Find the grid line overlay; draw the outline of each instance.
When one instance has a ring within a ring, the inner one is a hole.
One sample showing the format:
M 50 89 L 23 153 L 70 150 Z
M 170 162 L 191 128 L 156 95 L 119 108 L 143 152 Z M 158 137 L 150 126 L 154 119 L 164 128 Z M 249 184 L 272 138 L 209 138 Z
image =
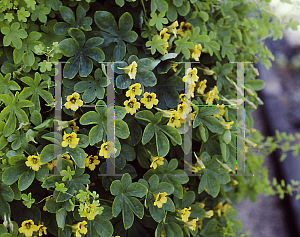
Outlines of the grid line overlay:
M 244 64 L 253 62 L 229 62 L 237 64 L 237 86 L 242 89 L 237 93 L 237 101 L 242 100 L 244 103 L 226 105 L 226 106 L 235 107 L 237 110 L 236 124 L 242 125 L 240 130 L 237 126 L 236 145 L 236 152 L 237 156 L 236 167 L 236 174 L 229 174 L 232 176 L 253 176 L 250 174 L 245 174 L 245 155 L 244 151 L 245 139 L 245 128 L 246 128 L 245 121 L 244 86 Z M 115 145 L 115 109 L 109 109 L 110 107 L 114 108 L 115 104 L 114 72 L 114 65 L 117 63 L 121 63 L 121 61 L 115 62 L 98 62 L 101 63 L 107 63 L 107 129 L 106 130 L 107 137 L 106 141 L 111 142 Z M 61 88 L 62 84 L 62 62 L 56 63 L 55 68 L 58 72 L 55 76 L 55 93 L 56 97 L 55 104 L 55 121 L 59 122 L 54 124 L 54 139 L 55 139 L 61 142 L 62 134 L 62 130 L 59 129 L 62 123 L 62 92 Z M 199 174 L 193 174 L 190 168 L 192 165 L 192 130 L 191 115 L 190 110 L 187 114 L 185 109 L 184 114 L 185 119 L 184 128 L 183 150 L 184 154 L 184 171 L 189 176 L 199 176 Z M 98 176 L 122 176 L 122 174 L 115 174 L 115 153 L 111 153 L 112 157 L 106 159 L 106 174 L 98 174 Z M 58 164 L 54 166 L 54 175 L 61 175 L 62 165 L 62 160 L 57 158 L 57 154 L 62 154 L 62 146 L 55 145 L 54 148 L 54 153 Z M 190 83 L 187 79 L 185 82 L 185 94 L 187 95 L 184 102 L 189 109 L 191 104 L 191 96 L 190 91 L 191 87 Z M 191 69 L 192 62 L 181 62 L 185 64 L 185 73 L 190 67 Z M 214 107 L 217 105 L 192 105 L 199 107 Z M 87 107 L 94 108 L 99 105 L 84 105 L 80 107 Z M 185 148 L 190 146 L 189 153 L 185 153 Z M 199 62 L 193 62 L 194 63 L 201 63 Z M 181 173 L 176 175 L 182 175 Z

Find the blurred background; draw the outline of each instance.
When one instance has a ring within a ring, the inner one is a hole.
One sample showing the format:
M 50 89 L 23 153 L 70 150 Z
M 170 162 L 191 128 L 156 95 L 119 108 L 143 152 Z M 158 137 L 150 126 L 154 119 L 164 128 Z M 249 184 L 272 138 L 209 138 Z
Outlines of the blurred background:
M 258 78 L 264 80 L 265 84 L 265 88 L 257 94 L 263 101 L 265 105 L 259 106 L 257 110 L 253 112 L 254 123 L 254 127 L 266 136 L 270 136 L 274 135 L 276 129 L 281 132 L 285 131 L 288 133 L 300 132 L 300 29 L 300 25 L 298 28 L 285 30 L 282 39 L 275 41 L 268 39 L 265 43 L 275 57 L 272 67 L 268 70 L 261 64 L 255 65 L 258 69 L 260 74 Z M 292 197 L 285 197 L 282 201 L 277 195 L 267 197 L 261 194 L 253 204 L 250 200 L 240 202 L 236 207 L 240 214 L 238 218 L 243 224 L 243 233 L 250 231 L 250 237 L 295 237 L 300 236 L 300 201 L 295 200 L 295 195 Z M 300 180 L 300 157 L 294 158 L 290 152 L 284 162 L 279 162 L 280 154 L 278 151 L 267 157 L 264 164 L 269 170 L 269 180 L 272 182 L 274 176 L 279 180 L 283 178 L 289 184 L 291 179 Z M 280 17 L 282 23 L 288 22 L 291 18 L 300 22 L 300 0 L 271 0 L 272 13 Z

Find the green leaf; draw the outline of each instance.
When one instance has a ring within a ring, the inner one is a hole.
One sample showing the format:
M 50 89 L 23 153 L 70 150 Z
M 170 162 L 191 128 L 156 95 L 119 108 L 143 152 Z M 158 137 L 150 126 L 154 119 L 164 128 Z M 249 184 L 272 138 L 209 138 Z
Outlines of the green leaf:
M 156 143 L 158 155 L 160 157 L 164 157 L 168 154 L 170 147 L 168 138 L 164 134 L 164 133 L 160 131 L 156 131 L 155 133 Z
M 115 120 L 115 135 L 120 138 L 123 139 L 124 139 L 128 138 L 130 134 L 129 129 L 127 123 L 121 120 Z
M 121 7 L 123 7 L 125 3 L 124 0 L 115 0 L 116 4 L 120 6 Z
M 35 203 L 35 199 L 33 198 L 31 198 L 31 193 L 28 193 L 28 197 L 27 195 L 23 193 L 21 196 L 22 199 L 24 200 L 23 203 L 27 208 L 31 208 L 32 204 Z
M 36 126 L 37 126 L 42 123 L 42 116 L 38 110 L 34 110 L 31 114 L 31 116 L 30 121 Z
M 125 230 L 131 227 L 133 223 L 134 219 L 134 214 L 142 219 L 144 212 L 144 208 L 140 201 L 132 196 L 139 197 L 141 198 L 146 195 L 147 191 L 146 187 L 140 183 L 132 183 L 130 175 L 127 173 L 122 176 L 121 181 L 117 180 L 113 181 L 110 189 L 112 194 L 116 196 L 113 203 L 112 208 L 113 217 L 117 217 L 122 209 L 122 214 L 124 226 Z
M 134 146 L 138 144 L 140 141 L 142 137 L 142 130 L 139 124 L 135 118 L 136 117 L 127 115 L 124 119 L 124 120 L 127 124 L 129 127 L 130 133 L 130 137 L 131 139 L 130 144 Z
M 81 81 L 75 84 L 74 89 L 76 92 L 81 93 L 83 92 L 82 98 L 85 103 L 89 103 L 93 101 L 96 97 L 99 99 L 103 99 L 105 93 L 105 89 L 102 85 L 101 87 L 101 82 L 106 78 L 102 78 L 94 80 L 92 77 L 89 76 L 85 78 L 82 78 L 80 79 L 84 81 Z M 98 68 L 96 71 L 101 69 Z
M 212 116 L 206 116 L 202 118 L 201 121 L 204 125 L 206 125 L 209 130 L 214 133 L 222 134 L 223 132 L 223 128 L 219 120 L 216 118 Z
M 46 15 L 50 13 L 51 9 L 48 8 L 43 5 L 45 4 L 40 4 L 36 6 L 36 8 L 31 15 L 31 19 L 32 21 L 36 21 L 37 19 L 38 18 L 40 22 L 45 23 L 47 22 L 47 17 Z
M 96 231 L 99 235 L 101 237 L 111 237 L 114 231 L 112 223 L 108 220 L 104 219 L 99 219 L 98 217 L 100 216 L 96 216 L 94 222 L 93 220 L 93 225 Z
M 67 211 L 66 211 L 65 207 L 61 208 L 56 212 L 56 219 L 58 227 L 64 229 L 65 225 L 65 220 L 67 215 Z
M 85 166 L 85 153 L 83 149 L 77 147 L 75 148 L 69 148 L 68 146 L 67 150 L 70 155 L 74 161 L 76 165 L 80 168 L 84 168 Z
M 11 79 L 11 73 L 6 74 L 4 78 L 0 72 L 0 94 L 4 94 L 9 95 L 12 99 L 14 95 L 13 94 L 11 91 L 14 90 L 20 90 L 21 88 L 16 81 L 12 80 Z
M 37 41 L 41 38 L 42 34 L 38 32 L 34 31 L 29 34 L 29 35 L 23 42 L 22 47 L 18 49 L 19 48 L 14 49 L 13 53 L 14 63 L 17 64 L 21 62 L 23 60 L 24 64 L 28 66 L 33 66 L 33 65 L 35 61 L 34 53 L 40 54 L 42 53 L 38 53 L 35 49 L 35 47 L 39 45 L 40 47 L 44 48 L 43 42 Z
M 211 195 L 215 198 L 218 194 L 220 190 L 220 184 L 216 177 L 213 175 L 208 171 L 209 172 L 205 172 L 201 179 L 200 183 L 199 184 L 198 193 L 201 193 L 205 188 L 207 189 L 207 193 Z
M 20 49 L 22 46 L 22 39 L 26 38 L 28 36 L 26 31 L 23 29 L 19 29 L 20 27 L 20 23 L 16 22 L 15 22 L 10 25 L 12 26 L 6 26 L 1 28 L 1 33 L 5 35 L 3 39 L 3 45 L 6 46 L 12 45 L 15 48 Z
M 62 153 L 60 151 L 61 149 L 62 148 L 57 145 L 53 144 L 49 144 L 44 147 L 40 155 L 40 160 L 42 163 L 46 163 L 54 159 L 59 155 Z
M 263 89 L 265 85 L 264 81 L 260 80 L 261 79 L 257 79 L 248 81 L 247 82 L 246 84 L 248 84 L 256 91 L 258 91 Z
M 209 51 L 210 56 L 212 56 L 214 52 L 218 57 L 220 49 L 220 46 L 216 41 L 210 40 L 208 42 L 204 42 L 203 44 L 203 48 L 207 49 L 208 53 Z
M 63 71 L 65 77 L 70 79 L 74 78 L 79 70 L 80 77 L 84 77 L 88 76 L 91 72 L 93 68 L 93 63 L 92 59 L 98 62 L 103 61 L 105 56 L 102 50 L 98 46 L 103 43 L 103 39 L 99 37 L 95 37 L 91 38 L 86 41 L 84 33 L 78 29 L 72 28 L 68 31 L 72 38 L 66 39 L 60 42 L 59 48 L 64 55 L 68 57 L 71 57 L 66 64 Z
M 64 35 L 68 33 L 69 29 L 74 28 L 80 29 L 85 31 L 89 31 L 92 30 L 91 26 L 92 22 L 92 18 L 90 17 L 85 17 L 86 15 L 86 10 L 80 5 L 79 4 L 76 10 L 76 19 L 75 21 L 75 16 L 72 10 L 69 8 L 65 6 L 60 6 L 59 10 L 62 17 L 65 22 L 59 22 L 54 25 L 54 31 L 59 35 Z
M 208 140 L 209 134 L 207 128 L 203 126 L 203 125 L 200 121 L 200 124 L 199 128 L 201 137 L 204 142 L 206 142 Z
M 77 168 L 75 171 L 75 175 L 73 177 L 72 175 L 72 180 L 62 181 L 61 182 L 62 178 L 61 176 L 51 176 L 45 179 L 45 180 L 42 185 L 43 188 L 56 187 L 56 185 L 60 183 L 65 184 L 63 188 L 67 188 L 67 192 L 60 192 L 57 194 L 56 201 L 59 202 L 63 202 L 69 200 L 75 192 L 79 193 L 79 190 L 84 190 L 86 189 L 86 185 L 90 183 L 89 176 L 88 174 L 84 174 L 84 169 Z M 67 160 L 62 164 L 64 165 L 64 163 L 70 165 L 70 164 Z M 64 167 L 62 168 L 65 169 Z
M 199 184 L 198 189 L 198 193 L 201 193 L 205 188 L 207 189 L 207 193 L 215 197 L 217 196 L 220 190 L 220 184 L 225 184 L 229 182 L 230 181 L 230 177 L 227 171 L 224 170 L 219 168 L 215 168 L 213 167 L 218 167 L 221 165 L 215 160 L 211 160 L 211 162 L 210 163 L 204 162 L 204 157 L 202 153 L 201 157 L 206 166 L 207 167 L 199 172 L 204 173 Z
M 19 178 L 28 168 L 29 167 L 25 166 L 25 163 L 19 163 L 21 164 L 14 165 L 10 167 L 7 168 L 3 173 L 2 178 L 4 183 L 8 185 L 10 185 L 12 184 L 19 179 Z
M 285 30 L 289 29 L 287 28 L 292 28 L 292 30 L 297 30 L 298 28 L 299 23 L 296 19 L 295 22 L 293 18 L 291 18 L 290 17 L 289 22 L 283 22 L 287 25 L 285 25 Z
M 159 178 L 160 182 L 166 182 L 170 184 L 174 187 L 174 190 L 173 195 L 181 199 L 182 199 L 183 193 L 183 189 L 181 184 L 187 183 L 189 179 L 185 172 L 182 170 L 177 170 L 169 169 L 168 166 L 164 165 L 160 166 L 156 169 L 151 169 L 146 172 L 143 176 L 145 180 L 149 180 L 150 177 L 154 174 L 156 174 Z M 164 162 L 168 162 L 165 159 Z M 175 165 L 175 160 L 174 163 Z
M 153 55 L 156 51 L 156 49 L 159 53 L 164 54 L 164 48 L 161 46 L 165 44 L 165 42 L 162 38 L 161 40 L 158 35 L 154 35 L 151 41 L 147 41 L 146 43 L 146 47 L 151 47 L 151 54 Z
M 223 134 L 223 141 L 227 144 L 229 144 L 231 140 L 231 134 L 230 130 L 226 129 L 225 130 Z
M 8 202 L 9 202 L 13 201 L 14 197 L 14 193 L 12 188 L 11 187 L 7 185 L 2 183 L 0 186 L 0 195 L 2 195 L 3 199 Z
M 154 12 L 150 14 L 151 18 L 149 22 L 150 27 L 155 25 L 157 29 L 157 30 L 161 31 L 163 28 L 163 24 L 167 24 L 168 22 L 167 18 L 164 18 L 165 14 L 165 13 L 162 12 L 157 15 L 155 12 Z
M 223 59 L 227 54 L 228 59 L 232 62 L 235 60 L 235 55 L 233 55 L 237 52 L 236 47 L 233 46 L 235 45 L 230 44 L 230 42 L 231 40 L 229 36 L 225 37 L 224 37 L 222 45 L 222 49 L 221 51 Z
M 167 110 L 169 106 L 171 108 L 176 108 L 178 105 L 180 101 L 179 95 L 179 91 L 185 90 L 184 89 L 184 82 L 183 82 L 181 77 L 173 75 L 168 75 L 170 74 L 164 75 L 157 75 L 157 83 L 155 86 L 148 88 L 149 92 L 151 93 L 155 93 L 159 99 L 159 102 L 157 106 L 160 109 Z
M 118 27 L 113 15 L 109 12 L 103 11 L 97 11 L 94 16 L 95 23 L 100 29 L 100 35 L 104 40 L 104 44 L 101 46 L 105 47 L 109 45 L 110 43 L 114 42 L 118 43 L 113 47 L 113 61 L 122 61 L 126 53 L 126 46 L 125 42 L 133 43 L 138 37 L 137 33 L 131 30 L 133 26 L 133 20 L 131 15 L 127 11 L 122 15 L 119 20 L 119 27 Z
M 142 110 L 144 111 L 140 111 L 135 114 L 135 118 L 143 120 L 150 122 L 152 122 L 154 118 L 154 116 L 152 112 L 148 110 Z
M 18 187 L 20 191 L 26 190 L 32 183 L 35 177 L 35 172 L 31 169 L 29 169 L 21 175 L 18 182 Z
M 183 144 L 182 143 L 182 140 L 180 134 L 176 128 L 166 125 L 159 125 L 155 126 L 157 127 L 167 135 L 171 138 L 170 139 L 179 145 Z
M 25 87 L 20 94 L 20 100 L 23 100 L 29 98 L 27 97 L 31 97 L 30 101 L 34 104 L 31 108 L 30 106 L 30 111 L 32 114 L 34 110 L 41 111 L 40 98 L 38 97 L 42 97 L 47 103 L 48 104 L 52 104 L 54 101 L 52 94 L 46 90 L 44 89 L 48 88 L 48 85 L 46 81 L 41 82 L 41 75 L 37 72 L 36 71 L 34 80 L 30 77 L 26 76 L 19 79 L 30 87 Z
M 156 10 L 157 8 L 159 12 L 166 12 L 168 9 L 168 3 L 164 0 L 151 0 L 151 12 L 155 12 Z
M 20 133 L 19 130 L 16 130 L 14 133 L 7 137 L 7 141 L 10 142 L 12 142 L 11 147 L 14 150 L 18 150 L 21 146 L 22 142 L 24 144 L 28 143 L 25 135 L 22 129 Z
M 177 46 L 175 50 L 176 51 L 174 52 L 180 54 L 178 53 L 182 52 L 187 60 L 188 59 L 190 58 L 190 50 L 194 48 L 194 44 L 191 42 L 187 42 L 189 38 L 187 37 L 183 37 L 183 38 L 179 36 L 179 39 L 174 42 L 176 45 Z
M 153 123 L 150 123 L 145 127 L 142 139 L 143 146 L 144 145 L 150 141 L 154 135 L 154 127 Z

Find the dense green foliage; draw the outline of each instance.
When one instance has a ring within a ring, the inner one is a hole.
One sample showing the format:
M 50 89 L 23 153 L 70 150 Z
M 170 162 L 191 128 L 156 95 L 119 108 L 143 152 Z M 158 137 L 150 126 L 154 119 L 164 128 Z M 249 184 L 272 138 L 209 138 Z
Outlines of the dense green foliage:
M 264 139 L 257 132 L 255 138 L 251 137 L 253 122 L 251 114 L 262 102 L 256 92 L 264 87 L 263 81 L 256 78 L 259 74 L 252 63 L 245 66 L 245 88 L 237 87 L 236 64 L 230 62 L 260 62 L 270 68 L 273 55 L 264 44 L 265 37 L 282 38 L 282 27 L 276 17 L 270 13 L 268 1 L 168 0 L 108 0 L 104 1 L 88 0 L 83 1 L 61 0 L 3 0 L 0 4 L 0 103 L 0 218 L 4 222 L 0 226 L 0 237 L 47 235 L 65 237 L 73 236 L 109 237 L 118 235 L 122 237 L 149 236 L 181 237 L 186 236 L 241 236 L 242 224 L 236 220 L 238 213 L 232 206 L 243 198 L 255 201 L 257 195 L 267 190 L 270 195 L 276 193 L 269 185 L 266 167 L 262 168 L 263 156 L 255 156 L 248 147 L 254 147 Z M 236 91 L 245 90 L 246 138 L 237 137 L 245 140 L 246 158 L 246 173 L 254 176 L 229 176 L 236 170 L 236 133 L 242 126 L 236 123 L 236 108 L 228 106 L 218 106 L 244 103 L 236 99 Z M 62 121 L 55 120 L 54 113 L 61 95 L 55 95 L 55 77 L 59 73 L 55 66 L 62 62 Z M 107 109 L 107 89 L 109 85 L 107 62 L 118 62 L 114 65 L 115 107 Z M 184 154 L 193 153 L 192 164 L 188 165 L 195 176 L 187 176 L 184 170 Z M 115 176 L 106 176 L 106 161 L 112 160 L 115 154 Z M 184 143 L 188 125 L 184 122 L 188 117 L 192 131 L 192 143 Z M 114 143 L 107 140 L 107 133 L 114 130 Z M 180 62 L 192 62 L 190 71 L 185 72 L 185 64 Z M 295 28 L 297 24 L 292 20 L 286 24 Z M 275 142 L 268 151 L 276 149 Z

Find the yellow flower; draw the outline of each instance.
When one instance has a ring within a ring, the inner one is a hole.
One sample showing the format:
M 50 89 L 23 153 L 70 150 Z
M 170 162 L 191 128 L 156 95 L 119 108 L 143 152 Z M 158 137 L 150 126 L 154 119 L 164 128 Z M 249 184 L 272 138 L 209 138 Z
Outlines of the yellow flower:
M 73 232 L 75 231 L 76 233 L 76 237 L 81 237 L 82 235 L 80 234 L 84 234 L 84 236 L 87 232 L 87 228 L 84 226 L 88 223 L 85 221 L 81 222 L 80 222 L 72 226 Z
M 115 149 L 114 147 L 114 143 L 112 142 L 105 142 L 107 143 L 103 143 L 101 146 L 100 153 L 99 151 L 99 156 L 104 156 L 104 158 L 110 158 L 111 154 L 115 154 L 117 151 L 116 147 Z
M 91 170 L 93 171 L 95 168 L 95 166 L 100 164 L 100 161 L 98 160 L 98 156 L 93 156 L 91 155 L 86 158 L 85 159 L 85 167 L 87 167 Z
M 140 104 L 141 103 L 137 102 L 136 98 L 132 98 L 130 99 L 125 101 L 124 104 L 128 114 L 129 112 L 132 115 L 136 113 L 136 110 L 140 108 Z
M 167 193 L 165 192 L 163 193 L 154 194 L 155 198 L 154 206 L 157 206 L 158 208 L 162 208 L 162 204 L 166 203 L 167 201 L 167 196 L 166 198 Z
M 244 148 L 245 152 L 249 151 L 248 150 L 248 146 L 245 145 Z
M 165 237 L 164 230 L 162 230 L 160 237 Z
M 189 68 L 189 70 L 188 68 L 184 77 L 183 76 L 183 81 L 186 82 L 186 81 L 192 84 L 196 82 L 199 78 L 197 75 L 197 68 Z
M 196 156 L 197 163 L 200 167 L 201 169 L 205 169 L 206 168 L 204 164 L 201 159 L 201 157 L 198 157 L 194 151 L 195 158 Z
M 211 218 L 214 214 L 215 213 L 211 210 L 207 211 L 206 212 L 206 217 L 204 218 Z
M 41 165 L 42 165 L 44 164 L 40 162 L 40 157 L 38 156 L 32 155 L 34 156 L 30 156 L 28 157 L 26 163 L 25 161 L 26 166 L 30 167 L 33 169 L 31 170 L 38 171 Z
M 219 119 L 221 115 L 222 117 L 225 113 L 225 108 L 224 110 L 225 106 L 223 103 L 221 106 L 217 105 L 218 108 L 220 108 L 220 110 L 218 114 L 214 114 L 213 116 Z
M 178 209 L 176 210 L 178 215 L 181 217 L 183 222 L 187 222 L 189 217 L 191 213 L 189 210 L 191 210 L 191 207 L 187 208 L 181 209 Z
M 124 70 L 125 73 L 129 75 L 130 79 L 135 79 L 137 71 L 137 64 L 134 60 L 129 66 L 122 68 L 116 67 L 119 69 Z
M 177 111 L 174 111 L 171 116 L 168 123 L 166 124 L 173 127 L 178 128 L 181 126 L 180 116 Z
M 185 103 L 187 107 L 191 107 L 191 100 L 188 100 L 187 96 L 188 98 L 188 94 L 180 94 L 180 103 Z
M 151 93 L 151 94 L 147 92 L 144 93 L 144 98 L 143 98 L 139 101 L 141 101 L 141 103 L 145 104 L 145 105 L 147 109 L 150 109 L 154 106 L 152 105 L 156 105 L 158 104 L 158 100 L 156 99 L 156 95 L 155 93 Z
M 140 83 L 136 83 L 132 85 L 128 88 L 130 89 L 126 92 L 126 97 L 134 98 L 136 95 L 140 95 L 142 94 L 141 85 Z
M 217 86 L 214 86 L 213 90 L 212 90 L 208 92 L 207 92 L 205 96 L 207 97 L 206 102 L 206 104 L 212 104 L 214 99 L 217 99 L 215 100 L 219 99 L 218 93 L 219 93 L 217 89 Z
M 202 220 L 198 220 L 200 221 L 197 221 L 198 229 L 200 229 L 201 231 L 202 227 Z
M 231 206 L 227 203 L 224 205 L 223 206 L 221 209 L 221 213 L 222 212 L 224 216 L 226 212 L 230 207 L 231 209 Z
M 230 181 L 234 186 L 238 184 L 240 183 L 236 180 L 235 179 L 231 179 Z
M 195 61 L 199 61 L 199 58 L 201 54 L 201 50 L 202 48 L 201 44 L 197 44 L 199 45 L 195 45 L 195 46 L 192 50 L 192 52 L 191 57 L 194 58 Z
M 96 209 L 98 209 L 96 205 L 94 204 L 86 204 L 83 210 L 80 214 L 81 217 L 87 217 L 88 220 L 94 220 L 95 217 L 99 212 L 100 211 Z
M 74 121 L 73 121 L 69 123 L 69 126 L 72 128 L 73 132 L 77 133 L 75 132 L 79 131 L 79 127 L 77 125 L 76 127 L 76 122 Z
M 44 232 L 45 235 L 47 235 L 47 230 L 46 232 L 47 228 L 48 227 L 46 227 L 42 224 L 43 225 L 39 225 L 38 228 L 39 236 L 42 236 Z
M 195 110 L 192 114 L 191 112 L 191 120 L 194 120 L 196 115 L 197 110 L 196 112 Z
M 169 46 L 168 41 L 170 37 L 170 34 L 167 33 L 168 29 L 166 28 L 164 28 L 161 32 L 160 30 L 159 39 L 163 39 L 165 42 L 162 46 L 164 49 L 164 54 L 168 53 L 167 49 Z
M 246 137 L 245 142 L 250 145 L 254 148 L 258 145 L 257 144 L 253 142 L 247 138 Z
M 190 229 L 190 230 L 195 231 L 196 227 L 196 222 L 198 221 L 198 217 L 197 219 L 194 219 L 190 221 L 185 222 L 184 225 Z
M 197 83 L 198 88 L 197 86 L 197 93 L 200 94 L 204 94 L 204 91 L 207 86 L 206 85 L 207 81 L 205 78 L 203 81 L 198 82 L 200 83 Z
M 185 119 L 187 115 L 188 115 L 190 111 L 189 112 L 190 106 L 189 108 L 188 103 L 181 103 L 183 104 L 179 104 L 177 108 L 177 111 L 180 116 L 181 119 Z
M 63 140 L 62 145 L 63 147 L 67 147 L 69 145 L 70 148 L 75 148 L 79 142 L 79 138 L 77 138 L 77 134 L 74 132 L 70 133 L 72 134 L 64 134 L 63 138 L 64 142 Z
M 201 171 L 201 168 L 196 166 L 192 166 L 192 172 L 193 172 L 197 173 L 200 169 Z
M 74 164 L 74 163 L 71 159 L 70 155 L 69 154 L 66 154 L 62 155 L 58 155 L 57 158 L 61 158 L 59 157 L 64 158 L 67 160 L 72 164 Z
M 175 73 L 177 70 L 178 63 L 177 65 L 177 63 L 173 63 L 171 66 L 171 67 Z
M 49 168 L 50 172 L 54 167 L 54 160 L 53 160 L 47 163 L 48 170 Z
M 159 39 L 163 39 L 164 41 L 168 42 L 169 38 L 170 38 L 170 34 L 166 33 L 168 32 L 168 29 L 167 28 L 163 28 L 162 32 L 161 30 L 159 34 Z
M 214 73 L 215 72 L 211 70 L 207 67 L 203 68 L 205 69 L 201 69 L 203 70 L 203 74 L 206 75 L 213 75 Z
M 67 102 L 63 105 L 68 109 L 72 109 L 74 111 L 78 110 L 79 106 L 82 106 L 83 105 L 83 101 L 79 99 L 80 95 L 76 92 L 75 91 L 72 95 L 68 96 L 67 97 Z
M 177 28 L 179 25 L 177 20 L 175 21 L 168 27 L 172 32 L 175 36 L 176 37 L 177 32 Z
M 202 208 L 206 207 L 205 206 L 205 204 L 204 203 L 196 202 L 194 203 L 198 205 Z
M 156 169 L 157 167 L 157 165 L 162 165 L 164 164 L 164 160 L 163 162 L 164 158 L 163 157 L 153 156 L 151 156 L 151 160 L 152 162 L 150 166 L 150 168 Z
M 184 102 L 187 101 L 187 97 L 186 99 L 187 95 L 185 94 L 180 94 L 180 102 Z
M 72 164 L 73 164 L 75 163 L 71 160 L 70 155 L 66 154 L 62 155 L 57 155 L 57 159 L 64 158 L 70 162 Z M 57 160 L 53 160 L 47 163 L 48 170 L 49 168 L 50 172 L 54 167 L 55 166 L 57 165 Z
M 228 208 L 231 208 L 231 206 L 227 203 L 223 205 L 223 203 L 222 202 L 218 203 L 218 205 L 214 207 L 214 209 L 217 213 L 220 218 L 221 214 L 225 215 L 226 212 Z
M 234 124 L 234 121 L 229 122 L 221 121 L 220 121 L 224 129 L 231 129 L 232 126 L 230 125 Z
M 22 222 L 22 226 L 19 228 L 19 232 L 22 233 L 24 233 L 26 237 L 31 237 L 33 233 L 34 232 L 38 231 L 38 226 L 36 226 L 32 220 L 27 220 Z
M 184 194 L 185 193 L 189 190 L 189 187 L 183 187 Z
M 177 33 L 183 37 L 187 36 L 187 33 L 185 32 L 189 31 L 191 32 L 191 31 L 190 27 L 193 26 L 189 23 L 181 22 L 180 25 L 179 30 L 178 28 Z

